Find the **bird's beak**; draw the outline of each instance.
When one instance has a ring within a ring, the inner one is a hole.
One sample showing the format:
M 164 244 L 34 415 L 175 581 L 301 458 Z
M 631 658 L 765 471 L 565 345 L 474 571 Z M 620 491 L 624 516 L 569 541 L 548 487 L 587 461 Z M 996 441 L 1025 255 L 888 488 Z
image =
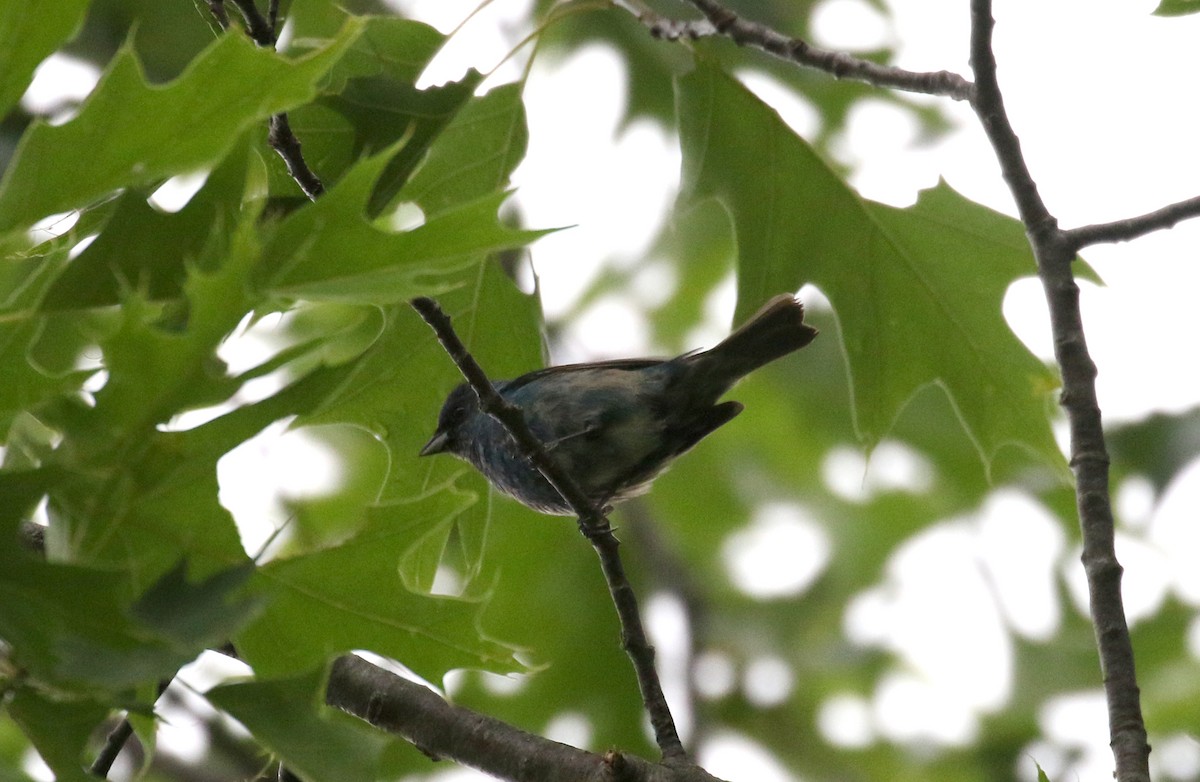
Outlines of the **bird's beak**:
M 420 451 L 418 455 L 423 457 L 424 456 L 432 455 L 445 452 L 448 444 L 448 438 L 446 432 L 436 432 Z

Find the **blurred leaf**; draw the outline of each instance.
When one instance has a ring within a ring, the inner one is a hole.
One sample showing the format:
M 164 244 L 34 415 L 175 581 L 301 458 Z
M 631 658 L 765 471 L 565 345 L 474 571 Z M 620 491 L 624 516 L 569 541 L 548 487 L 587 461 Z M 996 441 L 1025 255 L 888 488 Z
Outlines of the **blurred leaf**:
M 1200 455 L 1200 407 L 1174 414 L 1162 413 L 1151 415 L 1142 421 L 1114 426 L 1108 434 L 1108 440 L 1115 465 L 1124 472 L 1148 476 L 1157 491 L 1164 490 L 1178 472 Z
M 1159 4 L 1152 13 L 1155 15 L 1166 17 L 1188 15 L 1200 11 L 1200 1 L 1196 0 L 1160 0 Z
M 509 84 L 495 88 L 482 97 L 472 98 L 438 137 L 422 164 L 400 194 L 401 200 L 411 200 L 421 207 L 427 218 L 435 217 L 467 201 L 487 195 L 503 185 L 525 154 L 528 136 L 520 84 Z
M 220 646 L 261 607 L 258 600 L 243 598 L 234 599 L 234 595 L 254 573 L 253 563 L 249 562 L 211 575 L 194 584 L 187 581 L 187 560 L 181 559 L 178 565 L 166 573 L 134 603 L 131 609 L 132 616 L 148 627 L 182 645 L 191 646 L 194 654 L 206 648 Z
M 510 649 L 480 636 L 479 616 L 484 607 L 480 602 L 414 593 L 405 587 L 398 574 L 401 560 L 433 526 L 453 518 L 470 499 L 444 492 L 410 503 L 388 505 L 376 511 L 362 531 L 341 545 L 313 553 L 271 562 L 259 570 L 257 585 L 270 601 L 262 616 L 234 639 L 240 654 L 264 677 L 292 674 L 326 662 L 336 655 L 363 648 L 398 660 L 427 680 L 436 681 L 449 670 L 462 667 L 483 668 L 503 672 L 521 670 Z
M 117 198 L 115 212 L 98 237 L 81 252 L 56 279 L 40 303 L 40 310 L 47 311 L 116 305 L 124 293 L 134 292 L 154 302 L 182 296 L 188 266 L 203 257 L 206 244 L 213 240 L 213 232 L 229 232 L 238 221 L 248 173 L 248 155 L 234 151 L 212 171 L 199 191 L 177 213 L 164 213 L 147 204 L 145 192 L 127 191 Z
M 321 103 L 346 117 L 354 131 L 355 155 L 368 154 L 393 146 L 403 138 L 404 144 L 393 149 L 390 158 L 381 173 L 367 205 L 366 214 L 373 216 L 380 214 L 407 180 L 431 142 L 466 102 L 482 79 L 480 75 L 472 71 L 464 80 L 421 90 L 406 84 L 380 78 L 352 80 L 340 94 L 325 98 Z
M 548 231 L 524 231 L 505 227 L 496 214 L 507 193 L 500 191 L 461 204 L 455 209 L 432 217 L 416 229 L 395 233 L 382 230 L 364 219 L 364 212 L 373 184 L 391 157 L 385 153 L 362 161 L 316 203 L 291 215 L 279 228 L 263 255 L 268 269 L 275 270 L 271 283 L 273 290 L 283 295 L 319 300 L 375 304 L 385 304 L 427 294 L 441 293 L 470 279 L 464 272 L 475 265 L 479 253 L 524 245 Z
M 6 693 L 5 709 L 26 734 L 58 782 L 85 782 L 96 779 L 85 772 L 83 752 L 92 733 L 109 712 L 109 708 L 101 703 L 82 698 L 57 698 L 27 687 L 19 686 Z
M 1011 281 L 1034 272 L 1033 263 L 1019 223 L 963 199 L 943 184 L 923 193 L 917 206 L 903 210 L 865 201 L 848 188 L 774 112 L 733 79 L 706 63 L 679 81 L 678 96 L 684 159 L 684 204 L 713 196 L 723 203 L 733 218 L 739 250 L 739 322 L 771 295 L 814 282 L 828 295 L 836 311 L 851 374 L 856 426 L 863 443 L 873 448 L 889 430 L 912 395 L 927 383 L 944 387 L 987 466 L 1005 444 L 1021 444 L 1066 475 L 1065 462 L 1053 439 L 1046 413 L 1048 396 L 1057 383 L 1052 374 L 1024 348 L 1008 328 L 1001 314 L 1001 300 Z M 763 140 L 759 147 L 744 144 L 751 137 Z
M 58 0 L 52 13 L 46 13 L 46 9 L 35 4 L 17 2 L 0 5 L 0 118 L 5 115 L 26 90 L 36 66 L 76 32 L 83 23 L 89 0 Z
M 132 51 L 127 47 L 120 52 L 77 116 L 61 126 L 36 125 L 24 134 L 14 160 L 0 182 L 0 232 L 27 225 L 42 217 L 84 206 L 117 188 L 141 186 L 174 174 L 185 173 L 217 163 L 248 127 L 314 96 L 316 85 L 358 35 L 362 25 L 351 21 L 327 47 L 295 63 L 254 45 L 241 33 L 221 36 L 175 81 L 164 87 L 148 84 Z
M 28 357 L 29 346 L 42 334 L 43 322 L 36 318 L 0 321 L 0 366 L 4 366 L 4 380 L 0 385 L 0 441 L 7 441 L 11 424 L 18 411 L 34 407 L 45 400 L 70 389 L 78 388 L 92 372 L 79 371 L 56 375 L 45 371 L 33 364 Z
M 347 80 L 355 78 L 380 77 L 399 83 L 414 84 L 445 42 L 445 36 L 433 27 L 419 21 L 387 16 L 357 17 L 363 27 L 362 31 L 330 73 L 326 92 L 339 93 Z M 305 12 L 288 17 L 296 24 L 295 48 L 314 48 L 314 39 L 318 44 L 320 39 L 336 35 L 350 17 L 342 8 L 335 6 L 331 11 L 336 15 L 318 29 L 312 27 L 312 16 Z
M 306 782 L 374 782 L 379 776 L 384 749 L 395 741 L 364 723 L 325 706 L 323 701 L 325 677 L 319 672 L 286 679 L 260 680 L 222 685 L 207 691 L 206 696 L 213 705 L 227 712 L 251 731 L 259 742 Z
M 305 139 L 305 158 L 328 184 L 339 180 L 354 161 L 389 148 L 391 157 L 380 174 L 365 213 L 372 218 L 382 213 L 421 161 L 424 153 L 472 96 L 483 77 L 471 70 L 461 80 L 418 90 L 415 83 L 446 38 L 430 26 L 414 21 L 388 17 L 366 17 L 362 33 L 330 74 L 317 100 L 290 113 L 291 125 L 299 137 Z M 295 192 L 295 186 L 286 175 L 280 161 L 273 159 L 271 170 L 276 181 L 289 192 Z M 306 12 L 297 23 L 298 36 L 310 23 Z M 328 26 L 331 20 L 323 20 L 319 26 Z
M 621 645 L 620 629 L 596 555 L 571 519 L 543 516 L 501 496 L 492 503 L 486 567 L 496 573 L 497 583 L 484 617 L 484 631 L 501 635 L 522 647 L 535 671 L 519 678 L 516 687 L 488 687 L 482 674 L 470 676 L 455 698 L 458 702 L 514 724 L 537 730 L 565 711 L 585 717 L 591 730 L 588 748 L 599 751 L 615 745 L 650 757 L 655 750 L 644 728 L 644 714 L 635 677 Z M 482 478 L 472 471 L 460 480 L 465 486 L 487 492 Z M 644 570 L 629 570 L 639 597 L 645 600 Z M 622 521 L 618 533 L 627 542 Z
M 11 657 L 37 682 L 68 691 L 114 693 L 131 688 L 144 681 L 172 677 L 177 669 L 198 654 L 202 647 L 188 647 L 133 619 L 128 610 L 132 597 L 123 574 L 78 566 L 43 562 L 0 546 L 0 635 L 12 648 Z
M 144 589 L 186 554 L 201 576 L 243 562 L 245 557 L 232 517 L 218 502 L 215 462 L 239 441 L 213 439 L 214 428 L 202 427 L 183 432 L 160 431 L 158 427 L 185 410 L 226 401 L 240 386 L 214 352 L 254 303 L 247 278 L 259 259 L 254 230 L 256 213 L 250 209 L 228 235 L 216 234 L 205 246 L 205 257 L 192 266 L 182 290 L 187 300 L 166 311 L 132 294 L 124 297 L 115 330 L 100 340 L 108 378 L 90 406 L 68 399 L 43 411 L 49 424 L 63 433 L 65 440 L 52 461 L 65 477 L 50 489 L 48 552 L 61 559 L 127 569 L 135 591 Z M 259 430 L 274 419 L 257 420 Z

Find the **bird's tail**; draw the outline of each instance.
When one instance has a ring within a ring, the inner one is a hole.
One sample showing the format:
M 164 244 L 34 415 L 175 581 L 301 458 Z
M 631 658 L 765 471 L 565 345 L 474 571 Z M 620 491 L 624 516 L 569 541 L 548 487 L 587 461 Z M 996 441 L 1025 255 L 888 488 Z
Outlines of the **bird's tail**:
M 694 357 L 697 368 L 714 376 L 730 386 L 743 376 L 762 366 L 808 345 L 818 333 L 816 329 L 804 323 L 804 307 L 792 294 L 781 294 L 772 298 L 756 313 L 718 345 Z

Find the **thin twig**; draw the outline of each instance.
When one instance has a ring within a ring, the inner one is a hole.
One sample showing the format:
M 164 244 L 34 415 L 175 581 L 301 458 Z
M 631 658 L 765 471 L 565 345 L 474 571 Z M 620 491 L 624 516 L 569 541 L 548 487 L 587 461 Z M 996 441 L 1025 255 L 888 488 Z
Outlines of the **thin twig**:
M 635 594 L 625 574 L 618 550 L 619 545 L 603 509 L 596 507 L 568 473 L 550 458 L 544 446 L 529 428 L 519 407 L 508 402 L 497 392 L 484 372 L 454 332 L 450 319 L 433 299 L 422 297 L 411 300 L 411 305 L 434 331 L 446 351 L 479 397 L 480 409 L 500 422 L 519 447 L 522 453 L 571 507 L 578 517 L 581 530 L 596 550 L 622 627 L 622 644 L 633 664 L 644 703 L 665 761 L 682 763 L 688 761 L 654 667 L 654 650 L 647 640 Z
M 115 728 L 106 737 L 105 742 L 89 769 L 89 773 L 102 779 L 106 778 L 114 762 L 133 733 L 132 725 L 128 718 L 122 718 Z
M 832 51 L 813 46 L 801 39 L 787 36 L 765 25 L 744 19 L 715 0 L 689 0 L 705 17 L 705 21 L 683 21 L 664 17 L 646 8 L 629 9 L 654 36 L 672 40 L 719 36 L 728 38 L 740 46 L 751 46 L 796 64 L 828 73 L 839 79 L 848 79 L 905 91 L 947 96 L 956 100 L 970 101 L 973 96 L 974 86 L 961 75 L 949 71 L 917 72 L 880 64 L 841 52 Z
M 1110 222 L 1079 227 L 1065 232 L 1069 241 L 1076 252 L 1084 247 L 1099 243 L 1128 241 L 1157 230 L 1167 229 L 1186 219 L 1200 217 L 1200 196 L 1175 203 L 1143 215 Z
M 268 142 L 284 161 L 290 175 L 310 200 L 314 200 L 324 192 L 323 182 L 311 169 L 302 155 L 300 142 L 292 130 L 286 113 L 280 113 L 272 116 L 269 126 Z
M 254 0 L 230 0 L 238 9 L 244 21 L 247 34 L 258 46 L 265 48 L 273 48 L 276 42 L 273 26 L 258 10 Z
M 269 122 L 268 142 L 284 162 L 289 174 L 309 199 L 314 200 L 324 192 L 323 182 L 308 165 L 303 156 L 300 142 L 292 130 L 286 113 L 280 113 L 272 116 Z M 277 33 L 279 5 L 277 0 L 269 0 L 268 13 L 265 17 L 258 9 L 254 0 L 230 0 L 238 9 L 242 17 L 247 35 L 261 48 L 274 48 L 277 40 Z M 224 6 L 224 0 L 209 0 L 210 11 L 222 29 L 228 29 L 230 22 Z
M 1110 735 L 1118 782 L 1149 782 L 1148 759 L 1149 751 L 1135 672 L 1134 657 L 1120 589 L 1122 570 L 1114 551 L 1114 528 L 1109 485 L 1109 460 L 1095 386 L 1096 368 L 1087 348 L 1079 303 L 1079 291 L 1071 265 L 1077 245 L 1059 226 L 1043 202 L 1021 152 L 1020 145 L 1005 110 L 997 78 L 992 41 L 993 20 L 990 0 L 971 0 L 971 62 L 975 77 L 976 97 L 972 104 L 994 149 L 1030 239 L 1049 306 L 1056 358 L 1062 371 L 1063 387 L 1061 402 L 1068 419 L 1071 437 L 1071 463 L 1076 479 L 1077 506 L 1084 543 L 1082 559 L 1089 587 L 1089 596 L 1109 714 Z
M 89 769 L 89 773 L 102 779 L 107 777 L 116 759 L 134 732 L 131 722 L 126 715 L 109 734 Z M 160 698 L 169 685 L 171 680 L 164 680 L 159 682 L 156 695 Z

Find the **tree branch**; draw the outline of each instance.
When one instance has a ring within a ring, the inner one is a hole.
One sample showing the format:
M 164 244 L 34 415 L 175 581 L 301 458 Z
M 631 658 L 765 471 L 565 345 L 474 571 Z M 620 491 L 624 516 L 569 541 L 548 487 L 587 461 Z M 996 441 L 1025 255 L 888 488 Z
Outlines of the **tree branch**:
M 1148 759 L 1149 747 L 1140 705 L 1133 652 L 1120 589 L 1122 570 L 1114 550 L 1114 528 L 1109 487 L 1109 460 L 1095 386 L 1096 368 L 1087 347 L 1079 304 L 1079 289 L 1070 266 L 1078 243 L 1060 229 L 1042 201 L 1021 152 L 1019 141 L 1006 114 L 998 82 L 992 43 L 993 20 L 990 0 L 971 0 L 971 63 L 975 75 L 976 97 L 972 104 L 996 153 L 1032 245 L 1050 311 L 1056 358 L 1062 371 L 1063 387 L 1061 402 L 1068 419 L 1071 437 L 1071 463 L 1076 479 L 1077 505 L 1084 543 L 1082 559 L 1089 586 L 1089 595 L 1108 707 L 1111 745 L 1115 757 L 1117 782 L 1149 782 Z
M 622 627 L 622 645 L 633 663 L 643 701 L 665 762 L 686 763 L 687 759 L 654 665 L 654 648 L 649 644 L 641 619 L 636 596 L 625 574 L 618 549 L 619 545 L 603 509 L 597 508 L 578 486 L 572 477 L 550 458 L 544 446 L 529 428 L 519 407 L 508 402 L 495 389 L 480 366 L 469 353 L 454 331 L 449 318 L 433 299 L 423 297 L 412 300 L 411 305 L 435 332 L 440 342 L 478 396 L 481 409 L 501 423 L 529 461 L 559 493 L 577 515 L 581 531 L 597 552 Z
M 287 114 L 282 112 L 272 116 L 269 123 L 268 142 L 284 162 L 289 174 L 309 199 L 314 200 L 324 192 L 323 183 L 308 165 L 303 156 L 300 142 L 291 129 Z M 264 16 L 258 9 L 254 0 L 231 0 L 242 16 L 246 33 L 260 47 L 274 49 L 278 22 L 278 0 L 269 0 L 268 16 Z M 229 29 L 230 20 L 224 6 L 224 0 L 208 0 L 210 11 L 222 29 Z
M 381 729 L 405 738 L 432 758 L 444 757 L 512 782 L 544 782 L 566 780 L 586 782 L 721 782 L 697 766 L 653 764 L 639 758 L 611 751 L 601 756 L 522 731 L 502 721 L 447 702 L 426 687 L 402 678 L 353 655 L 343 655 L 333 663 L 326 695 L 327 703 L 367 721 Z
M 839 79 L 848 79 L 905 91 L 947 96 L 957 100 L 971 101 L 974 90 L 973 85 L 960 75 L 949 71 L 917 72 L 880 64 L 844 53 L 821 49 L 801 39 L 784 35 L 763 24 L 745 20 L 715 0 L 687 0 L 705 15 L 705 21 L 685 21 L 666 18 L 646 8 L 628 9 L 656 37 L 672 40 L 719 36 L 728 38 L 738 45 L 754 47 L 796 64 L 828 73 Z
M 118 756 L 134 733 L 131 721 L 127 716 L 121 719 L 116 726 L 107 736 L 104 743 L 89 769 L 90 774 L 102 779 L 106 778 Z M 170 684 L 170 680 L 159 681 L 157 691 L 160 698 Z
M 104 744 L 89 768 L 89 773 L 102 779 L 106 778 L 113 764 L 128 740 L 133 734 L 133 729 L 130 721 L 127 717 L 121 719 L 116 726 L 107 736 Z
M 274 48 L 276 41 L 275 34 L 272 23 L 258 11 L 254 0 L 230 0 L 238 9 L 244 21 L 247 34 L 257 45 L 263 48 Z
M 1171 228 L 1181 221 L 1200 216 L 1200 196 L 1166 206 L 1157 210 L 1140 216 L 1118 220 L 1107 223 L 1084 226 L 1065 231 L 1067 239 L 1077 253 L 1083 247 L 1099 243 L 1128 241 L 1157 230 Z

